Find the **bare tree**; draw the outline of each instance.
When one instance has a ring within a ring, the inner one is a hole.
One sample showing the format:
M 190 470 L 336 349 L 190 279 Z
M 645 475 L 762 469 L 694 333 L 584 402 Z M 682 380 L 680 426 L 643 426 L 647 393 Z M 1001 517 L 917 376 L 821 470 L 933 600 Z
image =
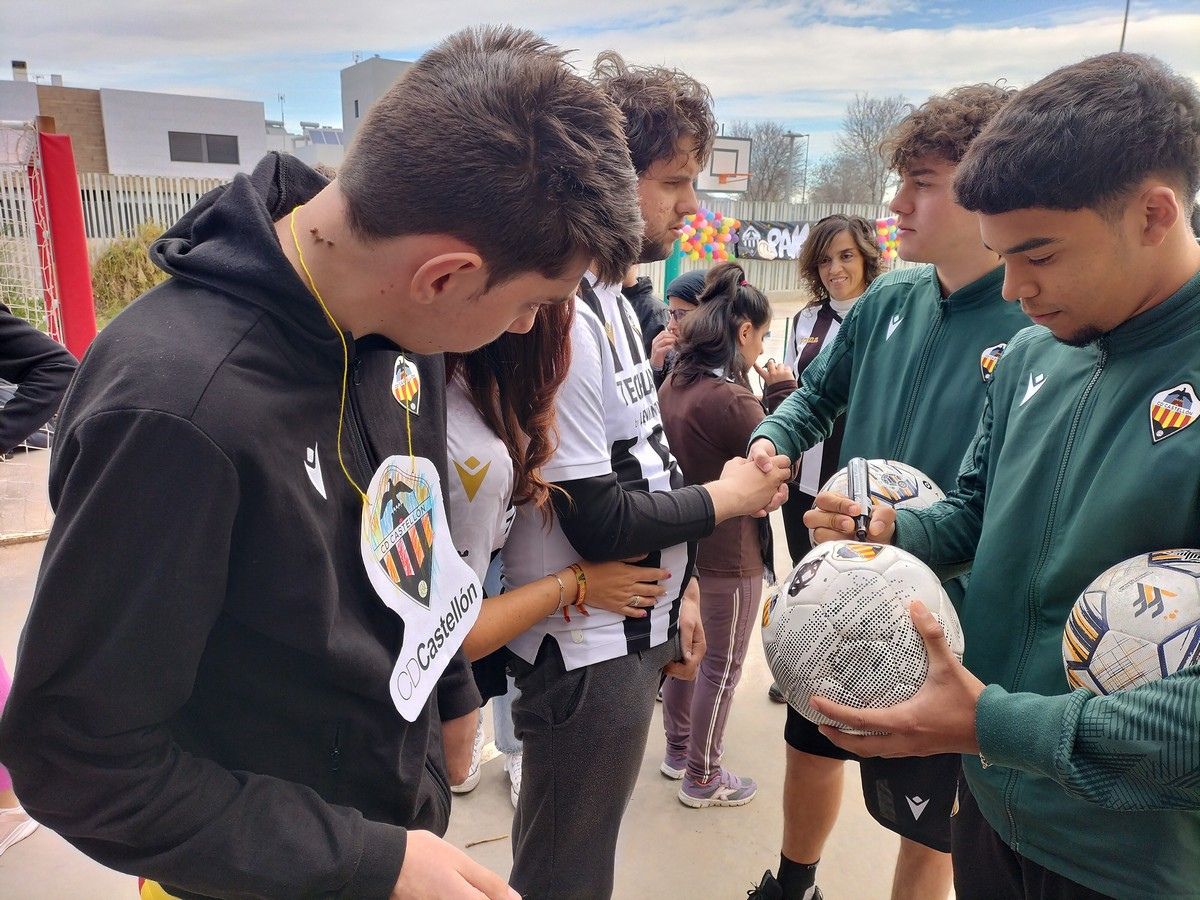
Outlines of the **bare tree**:
M 729 135 L 752 139 L 751 163 L 752 171 L 747 190 L 742 196 L 745 200 L 787 200 L 798 191 L 802 182 L 805 159 L 805 149 L 802 141 L 793 147 L 793 140 L 787 136 L 789 130 L 779 122 L 764 120 L 756 122 L 736 121 L 730 124 L 726 130 Z
M 875 203 L 883 202 L 891 175 L 880 149 L 883 141 L 908 111 L 909 106 L 903 96 L 872 97 L 867 94 L 856 94 L 848 104 L 836 145 L 837 155 L 853 163 L 860 172 L 869 193 L 864 200 Z
M 839 153 L 824 158 L 814 166 L 809 179 L 808 201 L 815 203 L 870 203 L 874 202 L 869 176 L 864 169 L 860 160 Z

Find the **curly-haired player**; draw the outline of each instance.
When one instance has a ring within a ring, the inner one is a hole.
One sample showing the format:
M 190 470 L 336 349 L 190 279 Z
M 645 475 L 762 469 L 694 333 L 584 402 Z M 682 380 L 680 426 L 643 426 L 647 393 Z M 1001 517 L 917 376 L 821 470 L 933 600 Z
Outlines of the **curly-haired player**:
M 890 207 L 899 219 L 901 258 L 927 264 L 880 275 L 849 311 L 833 342 L 805 367 L 800 388 L 757 428 L 751 447 L 751 458 L 781 453 L 793 460 L 830 435 L 836 419 L 846 413 L 839 465 L 854 456 L 895 459 L 913 465 L 944 487 L 951 487 L 981 410 L 996 358 L 1026 319 L 1001 297 L 1002 270 L 997 255 L 981 244 L 977 216 L 958 205 L 951 190 L 955 170 L 976 135 L 1010 98 L 1012 91 L 989 84 L 963 86 L 928 100 L 899 123 L 884 147 L 902 181 Z M 892 898 L 945 898 L 950 886 L 950 815 L 959 768 L 958 756 L 948 755 L 922 759 L 860 760 L 864 800 L 872 817 L 901 837 Z M 784 798 L 784 831 L 778 881 L 767 874 L 755 897 L 817 898 L 816 867 L 841 805 L 844 760 L 856 758 L 827 740 L 812 723 L 790 708 L 784 737 L 788 745 Z M 961 584 L 947 583 L 952 599 L 962 597 Z

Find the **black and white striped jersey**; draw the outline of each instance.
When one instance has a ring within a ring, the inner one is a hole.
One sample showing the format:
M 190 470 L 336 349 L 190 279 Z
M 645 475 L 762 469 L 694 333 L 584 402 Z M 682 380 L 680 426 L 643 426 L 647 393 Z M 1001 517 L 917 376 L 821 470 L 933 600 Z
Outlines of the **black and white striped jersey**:
M 805 368 L 826 347 L 831 345 L 841 325 L 843 318 L 855 301 L 838 302 L 827 298 L 823 302 L 806 307 L 794 315 L 785 346 L 783 363 L 791 368 L 799 382 Z M 804 453 L 798 462 L 796 483 L 804 494 L 815 496 L 825 480 L 824 476 L 831 474 L 830 466 L 836 468 L 838 446 L 828 447 L 834 441 L 817 443 Z M 840 426 L 834 434 L 840 435 Z
M 638 319 L 617 285 L 596 284 L 590 274 L 582 287 L 571 331 L 572 355 L 569 371 L 557 397 L 558 449 L 543 469 L 543 476 L 550 482 L 566 482 L 614 473 L 623 490 L 666 491 L 683 486 L 683 477 L 665 439 L 652 372 L 644 353 Z M 511 650 L 532 664 L 545 635 L 552 635 L 558 642 L 568 670 L 658 646 L 675 635 L 679 601 L 694 553 L 685 542 L 649 554 L 644 562 L 671 571 L 666 591 L 646 619 L 627 618 L 597 608 L 586 618 L 574 612 L 568 622 L 557 612 L 508 644 Z M 527 504 L 520 506 L 503 553 L 506 586 L 520 586 L 582 559 L 563 533 L 557 514 L 547 528 L 540 512 Z

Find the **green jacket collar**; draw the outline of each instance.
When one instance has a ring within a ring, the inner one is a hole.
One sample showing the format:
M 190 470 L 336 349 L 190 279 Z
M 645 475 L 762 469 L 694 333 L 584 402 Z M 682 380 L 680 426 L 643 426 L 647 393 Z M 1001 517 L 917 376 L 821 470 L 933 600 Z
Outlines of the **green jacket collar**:
M 1123 353 L 1140 351 L 1169 342 L 1182 333 L 1194 330 L 1200 326 L 1200 272 L 1197 272 L 1177 291 L 1163 302 L 1123 323 L 1104 336 L 1101 340 L 1110 353 Z
M 1004 275 L 1003 266 L 998 266 L 983 276 L 942 298 L 941 302 L 950 306 L 954 309 L 964 309 L 977 307 L 994 302 L 999 297 Z M 936 292 L 939 297 L 941 289 L 935 267 L 929 266 L 929 277 L 933 280 Z

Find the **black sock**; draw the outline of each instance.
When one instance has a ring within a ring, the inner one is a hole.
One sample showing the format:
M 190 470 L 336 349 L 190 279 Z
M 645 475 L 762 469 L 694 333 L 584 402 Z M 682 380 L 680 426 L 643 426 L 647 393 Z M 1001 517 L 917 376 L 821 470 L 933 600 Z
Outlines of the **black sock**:
M 806 900 L 806 893 L 814 886 L 817 867 L 819 860 L 806 864 L 793 861 L 781 854 L 777 878 L 783 892 L 783 900 Z

